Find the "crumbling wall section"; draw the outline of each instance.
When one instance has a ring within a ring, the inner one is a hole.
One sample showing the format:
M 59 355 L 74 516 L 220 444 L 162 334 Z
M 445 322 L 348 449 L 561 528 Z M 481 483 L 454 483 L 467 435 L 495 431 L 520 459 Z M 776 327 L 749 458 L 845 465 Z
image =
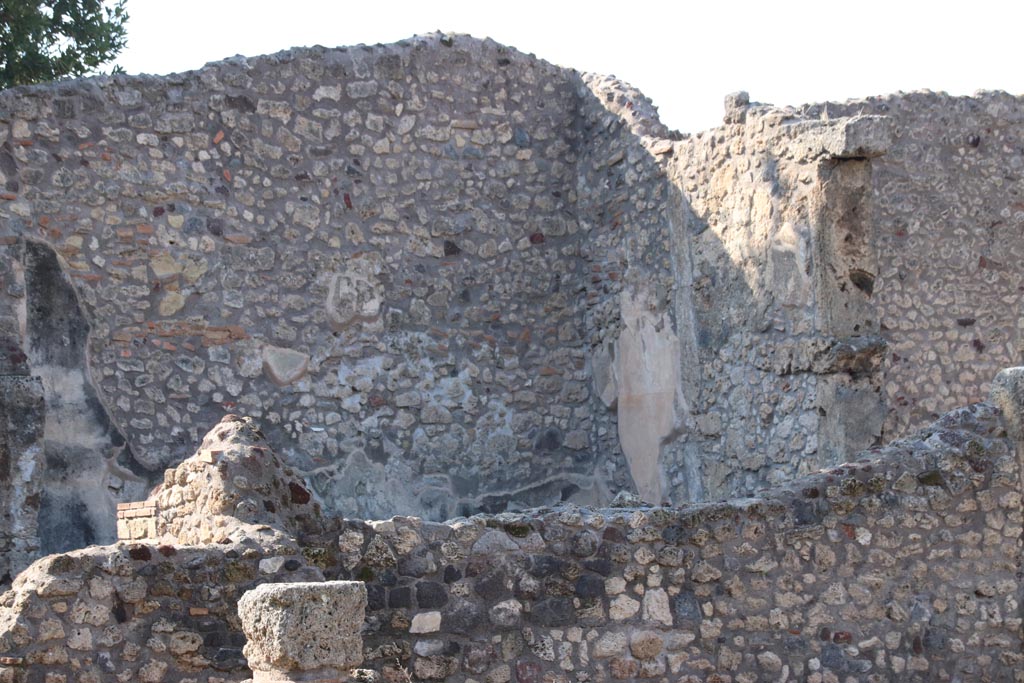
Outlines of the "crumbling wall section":
M 585 81 L 595 97 L 584 99 L 579 199 L 581 223 L 589 236 L 590 274 L 583 284 L 597 442 L 605 449 L 620 450 L 641 498 L 651 501 L 701 501 L 737 495 L 845 460 L 854 452 L 879 443 L 885 413 L 880 368 L 885 349 L 872 296 L 876 270 L 871 218 L 871 164 L 889 145 L 889 123 L 880 116 L 818 121 L 769 107 L 751 106 L 742 93 L 728 99 L 725 127 L 673 141 L 642 94 L 611 78 L 590 76 Z M 612 481 L 630 480 L 609 465 Z
M 37 556 L 39 550 L 38 521 L 44 442 L 45 403 L 41 379 L 31 376 L 25 353 L 19 302 L 23 293 L 23 279 L 16 263 L 0 252 L 0 517 L 0 585 L 9 584 L 13 577 Z
M 250 677 L 242 651 L 245 641 L 237 615 L 237 600 L 248 590 L 263 582 L 322 580 L 320 573 L 307 567 L 299 554 L 268 558 L 266 550 L 253 544 L 195 547 L 149 544 L 125 544 L 87 549 L 45 557 L 19 576 L 12 589 L 0 599 L 0 679 L 6 683 L 27 683 L 34 680 L 103 682 L 127 680 L 151 683 L 238 683 Z
M 252 418 L 227 415 L 206 436 L 194 456 L 164 473 L 164 479 L 147 500 L 118 505 L 118 539 L 123 540 L 166 540 L 189 545 L 224 543 L 255 535 L 265 546 L 282 532 L 288 538 L 328 533 L 333 524 L 323 516 L 320 503 L 307 488 L 308 484 L 291 469 L 285 466 L 269 446 L 264 435 Z
M 874 224 L 879 266 L 875 298 L 890 352 L 885 362 L 886 439 L 895 437 L 926 422 L 964 400 L 978 400 L 988 392 L 988 379 L 1001 367 L 1018 364 L 1024 357 L 1024 329 L 1020 313 L 1023 282 L 1018 264 L 1023 256 L 1024 198 L 1024 105 L 1019 97 L 1000 92 L 980 92 L 971 97 L 952 97 L 942 93 L 916 92 L 805 107 L 800 114 L 814 118 L 870 114 L 886 115 L 895 122 L 895 139 L 888 153 L 873 163 Z

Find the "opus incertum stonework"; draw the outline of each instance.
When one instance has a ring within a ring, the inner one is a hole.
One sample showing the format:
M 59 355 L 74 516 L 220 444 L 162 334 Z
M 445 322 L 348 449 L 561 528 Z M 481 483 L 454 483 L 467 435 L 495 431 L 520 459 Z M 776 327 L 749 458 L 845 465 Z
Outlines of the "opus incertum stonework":
M 363 582 L 367 592 L 361 658 L 344 622 L 356 680 L 503 683 L 838 681 L 1021 681 L 1021 370 L 1024 347 L 1024 101 L 997 91 L 967 97 L 914 93 L 790 109 L 755 104 L 743 92 L 727 97 L 723 127 L 690 136 L 669 131 L 646 96 L 614 78 L 577 73 L 489 41 L 437 33 L 386 46 L 297 49 L 266 57 L 232 59 L 177 76 L 101 77 L 0 91 L 0 585 L 0 683 L 126 682 L 221 683 L 288 675 L 268 644 L 250 671 L 237 604 L 243 592 L 266 583 Z M 321 660 L 295 654 L 313 672 Z

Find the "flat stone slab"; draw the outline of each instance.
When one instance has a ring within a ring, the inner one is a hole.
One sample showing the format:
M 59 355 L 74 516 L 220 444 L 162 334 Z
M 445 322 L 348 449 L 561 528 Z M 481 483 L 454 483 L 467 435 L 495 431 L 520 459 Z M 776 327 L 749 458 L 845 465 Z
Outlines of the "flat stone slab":
M 262 350 L 263 364 L 263 369 L 266 376 L 278 386 L 284 387 L 297 381 L 306 375 L 310 358 L 307 354 L 290 349 L 268 345 Z
M 289 680 L 306 680 L 294 677 L 294 673 L 307 672 L 315 680 L 328 680 L 362 663 L 362 642 L 360 630 L 364 621 L 368 594 L 363 582 L 332 581 L 327 582 L 263 584 L 244 594 L 239 602 L 238 611 L 247 641 L 243 651 L 256 681 Z

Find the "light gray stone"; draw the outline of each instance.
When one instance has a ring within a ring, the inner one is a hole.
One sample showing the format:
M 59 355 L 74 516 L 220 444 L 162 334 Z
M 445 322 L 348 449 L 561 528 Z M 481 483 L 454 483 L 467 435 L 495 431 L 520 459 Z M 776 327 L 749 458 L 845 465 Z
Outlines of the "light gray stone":
M 243 651 L 253 671 L 277 674 L 328 669 L 344 672 L 362 662 L 362 639 L 359 633 L 365 618 L 366 588 L 362 582 L 333 581 L 316 583 L 263 584 L 243 595 L 239 602 L 239 616 L 247 641 Z
M 278 386 L 286 386 L 294 383 L 306 375 L 310 359 L 308 354 L 291 349 L 267 345 L 262 350 L 263 364 L 263 369 L 268 378 Z

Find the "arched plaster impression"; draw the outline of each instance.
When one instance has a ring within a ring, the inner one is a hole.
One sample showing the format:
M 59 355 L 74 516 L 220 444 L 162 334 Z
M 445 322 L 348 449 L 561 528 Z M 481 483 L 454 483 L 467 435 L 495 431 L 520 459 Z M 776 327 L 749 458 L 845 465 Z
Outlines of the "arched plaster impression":
M 344 271 L 331 275 L 326 306 L 326 310 L 333 330 L 343 330 L 354 322 L 361 322 L 367 332 L 380 331 L 384 328 L 380 319 L 384 296 L 383 286 L 379 278 L 383 265 L 381 254 L 369 252 L 348 259 Z

